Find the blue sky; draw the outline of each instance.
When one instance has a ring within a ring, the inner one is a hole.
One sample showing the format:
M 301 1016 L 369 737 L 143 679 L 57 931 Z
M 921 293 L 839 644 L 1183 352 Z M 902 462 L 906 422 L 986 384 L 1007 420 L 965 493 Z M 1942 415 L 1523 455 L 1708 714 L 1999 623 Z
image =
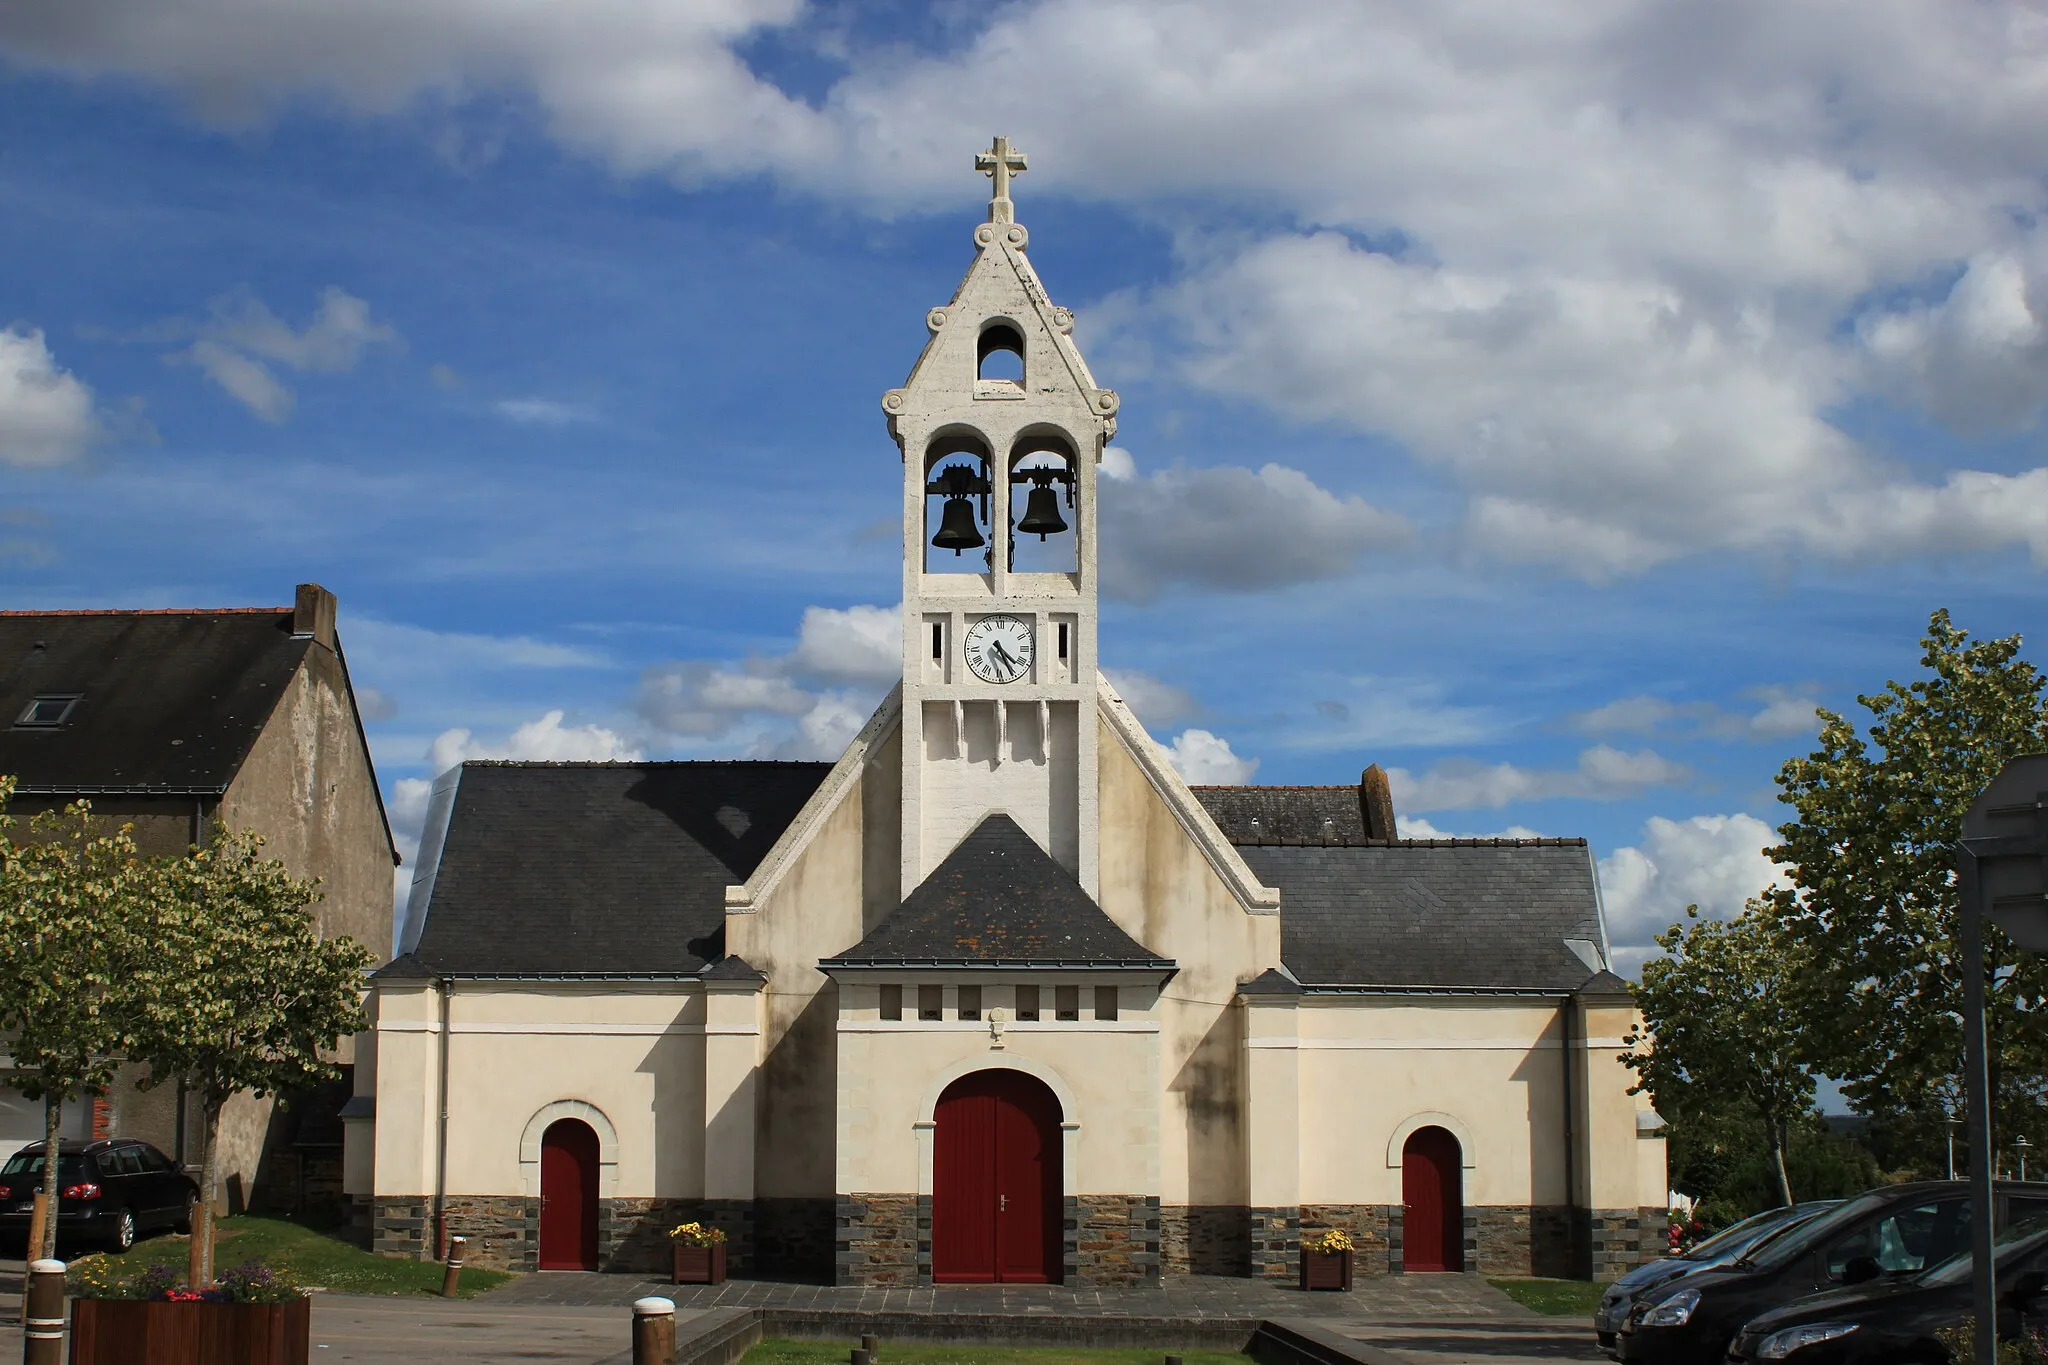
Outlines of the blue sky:
M 988 189 L 970 159 L 999 130 L 1033 157 L 1015 192 L 1039 271 L 1123 410 L 1105 501 L 1105 659 L 1150 726 L 1196 779 L 1342 783 L 1379 761 L 1414 832 L 1585 834 L 1599 851 L 1623 965 L 1689 900 L 1726 914 L 1762 884 L 1775 767 L 1811 741 L 1811 715 L 1914 668 L 1918 633 L 1937 606 L 1977 634 L 2038 633 L 2048 535 L 2048 235 L 2043 232 L 2048 31 L 2020 5 L 1645 4 L 1419 7 L 1029 0 L 997 7 L 750 0 L 304 7 L 270 0 L 31 1 L 0 20 L 0 573 L 15 607 L 281 604 L 302 579 L 334 588 L 386 795 L 409 836 L 435 766 L 467 756 L 829 756 L 884 688 L 897 583 L 897 462 L 876 398 L 902 379 L 967 262 Z

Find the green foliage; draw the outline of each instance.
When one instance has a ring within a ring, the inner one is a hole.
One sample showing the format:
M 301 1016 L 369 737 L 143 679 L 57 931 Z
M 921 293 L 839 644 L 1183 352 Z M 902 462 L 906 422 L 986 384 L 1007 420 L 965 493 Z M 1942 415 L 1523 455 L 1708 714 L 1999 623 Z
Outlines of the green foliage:
M 1666 1121 L 1732 1116 L 1746 1121 L 1771 1158 L 1782 1203 L 1795 1200 L 1783 1157 L 1792 1121 L 1811 1111 L 1815 1083 L 1800 1059 L 1802 1041 L 1797 1022 L 1786 1007 L 1793 981 L 1805 967 L 1801 957 L 1788 949 L 1765 907 L 1753 901 L 1735 921 L 1701 919 L 1696 907 L 1687 907 L 1688 920 L 1655 939 L 1665 954 L 1646 963 L 1634 995 L 1644 1019 L 1629 1035 L 1621 1061 L 1634 1070 Z
M 1251 1365 L 1250 1357 L 1239 1354 L 1177 1349 L 1169 1344 L 1144 1349 L 1095 1350 L 960 1344 L 923 1344 L 883 1340 L 880 1355 L 886 1365 L 1159 1365 L 1163 1350 L 1182 1355 L 1189 1365 Z M 849 1349 L 849 1342 L 799 1341 L 769 1338 L 753 1346 L 741 1360 L 741 1365 L 844 1365 Z
M 1776 1166 L 1769 1152 L 1758 1145 L 1752 1127 L 1738 1123 L 1679 1120 L 1667 1129 L 1671 1187 L 1696 1200 L 1694 1217 L 1708 1230 L 1716 1230 L 1783 1202 Z M 1886 1176 L 1872 1155 L 1862 1144 L 1830 1132 L 1816 1114 L 1793 1121 L 1788 1131 L 1785 1169 L 1798 1200 L 1846 1198 L 1883 1183 Z
M 1839 1081 L 1859 1113 L 1913 1120 L 1894 1127 L 1938 1142 L 1941 1115 L 1958 1102 L 1962 1047 L 1954 844 L 1965 809 L 2010 757 L 2048 748 L 2048 707 L 2042 674 L 2018 656 L 2020 636 L 1974 642 L 1941 611 L 1932 616 L 1923 645 L 1923 676 L 1859 698 L 1865 728 L 1826 710 L 1818 746 L 1809 756 L 1788 761 L 1777 775 L 1782 797 L 1797 813 L 1768 854 L 1788 868 L 1789 886 L 1766 893 L 1771 913 L 1803 967 L 1786 999 L 1798 1013 L 1805 1060 Z M 2003 1133 L 2038 1131 L 2048 1066 L 2048 961 L 2018 953 L 1997 929 L 1987 927 L 1988 1011 L 1997 1123 Z
M 1531 1278 L 1495 1278 L 1487 1282 L 1521 1305 L 1546 1316 L 1590 1317 L 1597 1308 L 1601 1296 L 1609 1282 Z

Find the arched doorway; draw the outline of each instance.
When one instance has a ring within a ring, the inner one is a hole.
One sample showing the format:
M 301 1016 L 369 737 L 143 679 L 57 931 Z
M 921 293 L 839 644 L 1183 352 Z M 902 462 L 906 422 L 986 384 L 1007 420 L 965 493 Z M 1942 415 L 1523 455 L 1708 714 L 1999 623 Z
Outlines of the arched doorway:
M 590 1125 L 578 1119 L 565 1118 L 548 1125 L 541 1142 L 541 1205 L 539 1221 L 538 1268 L 592 1270 L 598 1269 L 598 1184 L 600 1153 L 598 1136 Z
M 1061 1110 L 1057 1098 L 1040 1080 L 1018 1071 L 991 1068 L 959 1078 L 943 1091 L 935 1110 L 932 1228 L 933 1279 L 945 1283 L 1057 1283 L 1061 1278 L 1062 1177 Z
M 1416 1130 L 1405 1142 L 1402 1155 L 1403 1233 L 1403 1266 L 1406 1271 L 1459 1271 L 1463 1269 L 1462 1151 L 1456 1138 L 1443 1127 L 1429 1126 Z

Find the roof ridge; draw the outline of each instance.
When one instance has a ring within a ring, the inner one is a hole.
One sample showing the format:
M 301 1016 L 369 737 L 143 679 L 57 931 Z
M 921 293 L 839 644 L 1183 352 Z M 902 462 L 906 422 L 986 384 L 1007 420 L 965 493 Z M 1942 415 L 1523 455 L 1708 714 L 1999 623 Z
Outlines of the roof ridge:
M 1479 848 L 1586 847 L 1588 840 L 1583 837 L 1545 836 L 1524 838 L 1488 837 L 1405 839 L 1355 839 L 1281 836 L 1270 838 L 1232 840 L 1237 847 L 1358 847 L 1381 848 Z
M 1190 784 L 1190 789 L 1196 791 L 1335 791 L 1356 792 L 1357 784 Z
M 462 766 L 471 767 L 580 769 L 584 768 L 705 766 L 732 767 L 744 766 L 773 768 L 831 767 L 830 761 L 822 760 L 698 759 L 619 759 L 595 760 L 495 759 L 464 759 Z
M 97 609 L 5 610 L 0 610 L 0 618 L 132 616 L 256 614 L 291 615 L 297 609 L 292 605 L 275 606 L 218 608 Z

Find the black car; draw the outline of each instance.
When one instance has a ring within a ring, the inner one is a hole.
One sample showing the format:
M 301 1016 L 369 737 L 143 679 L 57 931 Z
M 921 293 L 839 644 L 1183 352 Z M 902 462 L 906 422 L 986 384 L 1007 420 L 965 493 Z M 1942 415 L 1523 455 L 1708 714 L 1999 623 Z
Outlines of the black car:
M 1861 1284 L 1814 1295 L 1760 1316 L 1743 1327 L 1725 1359 L 1732 1365 L 1770 1365 L 1787 1360 L 1799 1365 L 1948 1365 L 1951 1356 L 1935 1334 L 1961 1324 L 1972 1313 L 1972 1260 L 1967 1250 L 1924 1273 L 1899 1280 L 1878 1277 Z M 2001 1338 L 2014 1339 L 2025 1324 L 2040 1325 L 2048 1298 L 2048 1219 L 2035 1218 L 2008 1230 L 1994 1247 Z M 1865 1265 L 1860 1272 L 1875 1275 L 1875 1268 Z
M 1970 1216 L 1968 1185 L 1961 1181 L 1905 1184 L 1867 1193 L 1765 1242 L 1747 1257 L 1670 1282 L 1637 1297 L 1617 1336 L 1618 1359 L 1650 1365 L 1720 1365 L 1729 1345 L 1743 1325 L 1766 1312 L 1812 1294 L 1859 1282 L 1874 1264 L 1877 1276 L 1904 1277 L 1931 1267 L 1965 1248 Z M 1995 1222 L 2001 1228 L 2048 1212 L 2048 1183 L 1999 1182 L 1995 1189 Z
M 146 1143 L 125 1139 L 60 1141 L 58 1151 L 59 1206 L 57 1212 L 59 1241 L 85 1240 L 123 1251 L 142 1233 L 152 1228 L 189 1231 L 192 1206 L 198 1198 L 198 1186 L 161 1153 Z M 0 1170 L 0 1243 L 16 1248 L 26 1242 L 35 1195 L 44 1187 L 45 1145 L 38 1143 L 18 1150 Z
M 1618 1326 L 1626 1320 L 1633 1299 L 1677 1278 L 1731 1262 L 1757 1248 L 1762 1242 L 1839 1204 L 1841 1200 L 1818 1200 L 1770 1209 L 1744 1219 L 1707 1238 L 1683 1254 L 1646 1263 L 1619 1277 L 1603 1294 L 1594 1315 L 1594 1324 L 1600 1347 L 1612 1356 L 1616 1351 Z

